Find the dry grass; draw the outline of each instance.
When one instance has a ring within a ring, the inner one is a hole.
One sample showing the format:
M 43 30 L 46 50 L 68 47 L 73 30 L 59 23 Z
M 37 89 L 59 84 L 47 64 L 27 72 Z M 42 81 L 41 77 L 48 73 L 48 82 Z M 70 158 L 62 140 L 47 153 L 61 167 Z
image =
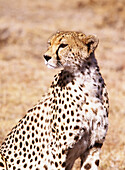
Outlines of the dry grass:
M 100 39 L 100 43 L 96 53 L 103 76 L 107 84 L 109 94 L 110 104 L 109 129 L 107 137 L 102 150 L 100 170 L 125 170 L 125 88 L 125 14 L 125 0 L 104 0 L 100 1 L 94 0 L 71 0 L 67 1 L 59 0 L 52 1 L 40 0 L 33 1 L 27 0 L 22 0 L 18 1 L 14 0 L 0 0 L 0 142 L 2 142 L 6 135 L 11 129 L 25 113 L 28 108 L 32 107 L 37 101 L 47 90 L 53 78 L 53 76 L 57 71 L 47 69 L 43 61 L 42 55 L 46 49 L 46 42 L 49 36 L 58 30 L 71 30 L 82 31 L 88 34 L 92 33 L 97 35 Z M 78 161 L 73 169 L 78 169 Z

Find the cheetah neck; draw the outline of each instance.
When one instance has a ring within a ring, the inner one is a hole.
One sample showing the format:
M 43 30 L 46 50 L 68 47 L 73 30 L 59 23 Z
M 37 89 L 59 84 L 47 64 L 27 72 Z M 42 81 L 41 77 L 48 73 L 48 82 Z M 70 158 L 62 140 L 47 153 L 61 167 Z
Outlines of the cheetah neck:
M 81 84 L 85 85 L 85 86 L 88 91 L 94 93 L 92 94 L 97 93 L 98 90 L 99 92 L 98 87 L 99 86 L 100 86 L 99 78 L 100 79 L 103 81 L 99 68 L 98 64 L 95 58 L 94 57 L 89 59 L 88 59 L 78 71 L 74 73 L 74 78 L 78 85 L 82 85 Z
M 77 69 L 72 73 L 74 77 L 76 80 L 81 82 L 82 81 L 87 82 L 96 83 L 101 76 L 98 64 L 96 59 L 94 55 L 93 55 L 86 60 L 87 61 L 83 61 L 82 66 Z
M 55 87 L 60 86 L 58 87 L 64 88 L 62 87 L 67 87 L 68 85 L 68 84 L 72 83 L 72 84 L 74 83 L 78 85 L 78 86 L 84 84 L 85 84 L 88 89 L 89 90 L 97 88 L 97 86 L 99 82 L 99 80 L 101 76 L 97 62 L 95 58 L 93 57 L 89 59 L 85 62 L 84 63 L 81 67 L 73 72 L 68 71 L 64 69 L 65 70 L 62 70 L 59 74 L 55 75 L 55 77 L 54 81 L 53 81 L 51 86 L 52 88 Z

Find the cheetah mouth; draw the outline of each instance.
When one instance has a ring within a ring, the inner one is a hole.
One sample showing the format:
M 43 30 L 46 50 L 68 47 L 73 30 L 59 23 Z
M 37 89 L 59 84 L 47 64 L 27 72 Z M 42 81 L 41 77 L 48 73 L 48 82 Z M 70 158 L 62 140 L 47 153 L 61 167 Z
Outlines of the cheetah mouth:
M 51 69 L 55 69 L 59 67 L 52 65 L 48 63 L 46 63 L 47 67 Z

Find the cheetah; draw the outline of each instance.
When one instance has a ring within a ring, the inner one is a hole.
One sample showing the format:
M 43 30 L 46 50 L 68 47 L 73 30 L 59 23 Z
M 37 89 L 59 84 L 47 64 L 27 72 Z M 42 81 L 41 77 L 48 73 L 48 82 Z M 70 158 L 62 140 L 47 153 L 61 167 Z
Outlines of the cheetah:
M 93 35 L 86 35 L 81 32 L 60 31 L 53 35 L 48 42 L 49 46 L 46 53 L 44 54 L 45 64 L 50 68 L 60 68 L 61 70 L 58 74 L 54 76 L 54 80 L 51 85 L 48 91 L 35 106 L 28 110 L 26 114 L 18 123 L 7 136 L 2 144 L 0 152 L 0 170 L 14 169 L 20 170 L 24 169 L 41 170 L 68 170 L 72 169 L 75 160 L 80 157 L 81 161 L 81 170 L 90 169 L 97 170 L 99 165 L 99 157 L 101 148 L 105 139 L 108 128 L 108 110 L 109 112 L 108 96 L 105 83 L 101 75 L 97 61 L 94 53 L 99 41 L 97 37 Z

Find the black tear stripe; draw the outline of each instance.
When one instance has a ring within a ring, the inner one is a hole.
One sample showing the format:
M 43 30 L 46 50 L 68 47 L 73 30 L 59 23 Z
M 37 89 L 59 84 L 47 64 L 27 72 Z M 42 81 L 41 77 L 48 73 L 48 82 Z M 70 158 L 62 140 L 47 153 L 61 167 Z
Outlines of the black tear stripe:
M 64 48 L 69 44 L 60 44 L 56 52 L 57 60 L 57 65 L 59 65 L 61 63 L 60 60 L 58 53 L 58 52 L 60 48 Z

